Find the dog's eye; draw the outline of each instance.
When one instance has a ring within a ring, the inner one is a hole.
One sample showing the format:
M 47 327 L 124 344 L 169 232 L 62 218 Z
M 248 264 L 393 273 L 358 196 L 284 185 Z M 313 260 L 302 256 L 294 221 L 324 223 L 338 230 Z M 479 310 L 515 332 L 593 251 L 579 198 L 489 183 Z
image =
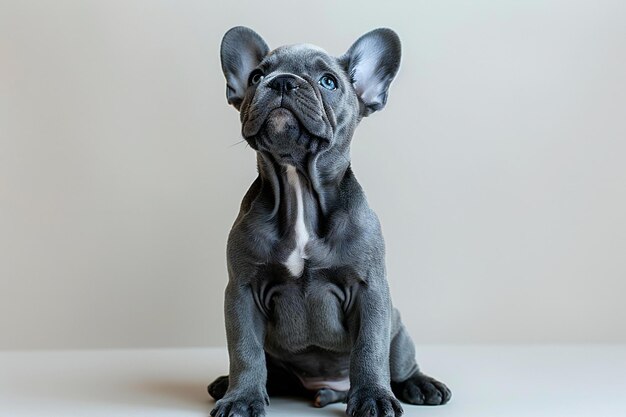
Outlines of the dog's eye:
M 251 73 L 248 80 L 248 84 L 249 86 L 257 84 L 264 78 L 264 76 L 263 72 L 259 69 L 254 69 Z
M 320 78 L 319 83 L 323 88 L 330 90 L 335 90 L 337 87 L 337 82 L 335 78 L 331 75 L 327 74 Z

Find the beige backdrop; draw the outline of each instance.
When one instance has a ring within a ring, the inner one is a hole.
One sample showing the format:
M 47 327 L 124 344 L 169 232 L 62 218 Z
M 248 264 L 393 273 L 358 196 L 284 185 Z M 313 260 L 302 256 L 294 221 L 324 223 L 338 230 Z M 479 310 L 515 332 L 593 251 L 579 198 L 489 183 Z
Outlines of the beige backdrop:
M 319 45 L 339 55 L 361 34 L 380 25 L 396 29 L 403 42 L 403 62 L 385 110 L 364 121 L 353 142 L 353 166 L 383 224 L 387 243 L 389 280 L 395 302 L 417 342 L 626 342 L 626 164 L 626 3 L 619 1 L 360 1 L 270 2 L 248 1 L 0 1 L 0 348 L 60 348 L 224 345 L 222 294 L 226 283 L 225 240 L 243 194 L 255 177 L 254 152 L 240 143 L 238 114 L 225 103 L 225 86 L 218 60 L 219 40 L 228 27 L 241 24 L 253 27 L 273 46 L 304 41 Z

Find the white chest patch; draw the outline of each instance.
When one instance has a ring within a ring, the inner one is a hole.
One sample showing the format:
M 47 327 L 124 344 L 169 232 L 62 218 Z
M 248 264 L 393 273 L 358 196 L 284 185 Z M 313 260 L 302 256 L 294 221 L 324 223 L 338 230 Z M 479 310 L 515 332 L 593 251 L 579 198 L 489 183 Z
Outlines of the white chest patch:
M 295 238 L 295 242 L 296 246 L 287 259 L 284 265 L 294 277 L 300 277 L 302 274 L 306 257 L 305 249 L 310 237 L 305 224 L 304 217 L 304 210 L 302 190 L 299 176 L 294 166 L 287 165 L 287 178 L 289 185 L 294 189 L 296 200 L 296 207 Z

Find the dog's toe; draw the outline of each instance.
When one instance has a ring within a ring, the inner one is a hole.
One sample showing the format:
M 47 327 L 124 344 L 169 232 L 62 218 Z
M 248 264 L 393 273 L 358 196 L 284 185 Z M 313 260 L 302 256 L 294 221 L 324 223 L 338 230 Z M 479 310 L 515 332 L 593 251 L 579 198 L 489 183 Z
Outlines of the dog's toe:
M 320 408 L 332 403 L 343 402 L 346 400 L 347 395 L 347 391 L 336 391 L 328 388 L 324 388 L 319 390 L 316 394 L 314 398 L 314 406 Z
M 451 397 L 451 392 L 447 386 L 441 382 L 433 378 L 421 373 L 417 373 L 403 382 L 392 382 L 392 388 L 397 398 L 406 403 L 417 405 L 441 405 L 447 403 Z

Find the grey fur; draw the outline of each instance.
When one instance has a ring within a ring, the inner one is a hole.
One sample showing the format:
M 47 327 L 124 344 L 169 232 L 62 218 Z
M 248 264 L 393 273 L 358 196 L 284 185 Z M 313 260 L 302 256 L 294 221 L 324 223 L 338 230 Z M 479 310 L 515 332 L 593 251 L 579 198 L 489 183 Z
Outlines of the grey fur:
M 282 46 L 271 52 L 261 37 L 249 28 L 237 27 L 225 33 L 221 49 L 222 65 L 227 82 L 227 100 L 240 111 L 243 136 L 257 153 L 258 176 L 246 194 L 228 239 L 227 256 L 229 279 L 225 296 L 225 315 L 231 375 L 219 378 L 208 389 L 217 400 L 212 416 L 264 416 L 269 394 L 308 394 L 313 383 L 320 386 L 309 393 L 317 406 L 346 399 L 349 415 L 400 416 L 403 410 L 396 398 L 415 404 L 444 404 L 450 397 L 450 391 L 441 383 L 421 373 L 415 361 L 415 348 L 392 304 L 386 279 L 384 243 L 378 218 L 368 205 L 364 193 L 351 170 L 349 147 L 352 136 L 361 118 L 385 107 L 389 86 L 399 68 L 401 42 L 391 29 L 378 29 L 361 36 L 343 57 L 335 58 L 316 47 L 305 45 Z M 306 245 L 294 268 L 287 266 L 303 234 L 306 229 Z M 333 76 L 337 89 L 324 89 L 318 81 L 325 75 Z M 348 378 L 350 388 L 347 393 L 334 385 Z

